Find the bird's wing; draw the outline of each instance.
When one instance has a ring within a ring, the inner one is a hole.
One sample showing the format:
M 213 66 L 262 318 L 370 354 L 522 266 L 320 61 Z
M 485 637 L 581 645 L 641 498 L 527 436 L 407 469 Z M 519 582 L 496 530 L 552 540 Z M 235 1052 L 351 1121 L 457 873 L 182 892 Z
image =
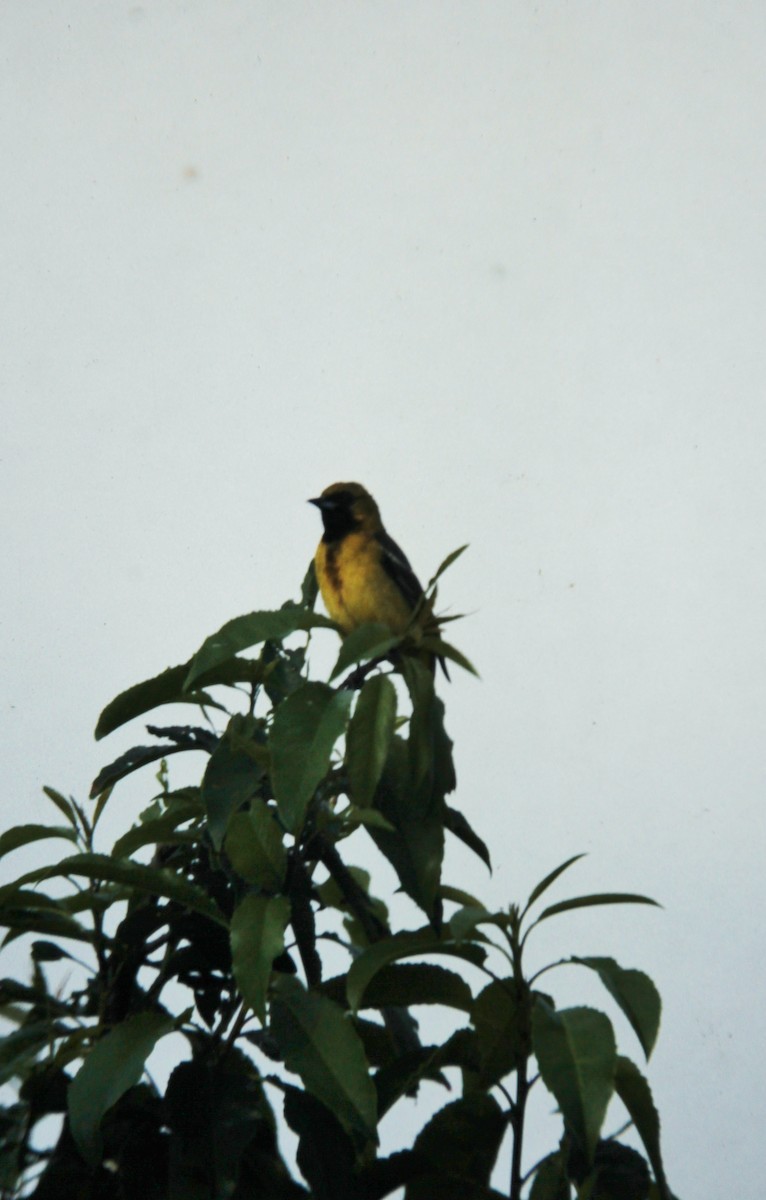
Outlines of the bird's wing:
M 381 565 L 397 587 L 410 608 L 414 609 L 423 595 L 423 589 L 412 568 L 405 554 L 397 544 L 385 531 L 382 530 L 375 535 L 381 547 Z

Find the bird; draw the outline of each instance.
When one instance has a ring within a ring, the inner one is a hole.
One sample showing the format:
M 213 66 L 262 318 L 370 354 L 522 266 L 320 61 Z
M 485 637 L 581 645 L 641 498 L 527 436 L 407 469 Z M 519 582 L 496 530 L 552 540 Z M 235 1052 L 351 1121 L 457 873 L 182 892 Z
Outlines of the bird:
M 314 561 L 318 586 L 328 613 L 346 635 L 367 622 L 383 622 L 398 636 L 414 626 L 429 634 L 438 633 L 438 622 L 406 555 L 385 530 L 378 506 L 369 492 L 359 483 L 339 482 L 330 485 L 309 502 L 319 508 L 323 524 L 323 534 L 316 550 Z M 434 656 L 428 655 L 428 664 L 433 670 Z

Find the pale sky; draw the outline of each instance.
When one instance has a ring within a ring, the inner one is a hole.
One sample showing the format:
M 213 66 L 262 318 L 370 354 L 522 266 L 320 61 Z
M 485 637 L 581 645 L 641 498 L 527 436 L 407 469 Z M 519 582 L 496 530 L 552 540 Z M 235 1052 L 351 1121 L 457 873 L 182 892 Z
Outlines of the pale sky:
M 589 854 L 559 886 L 555 898 L 596 890 L 646 891 L 665 908 L 589 912 L 552 922 L 539 941 L 539 955 L 608 954 L 651 973 L 665 1001 L 660 1039 L 648 1072 L 662 1120 L 669 1182 L 682 1199 L 761 1198 L 766 969 L 763 951 L 766 673 L 766 397 L 766 7 L 761 3 L 672 0 L 523 2 L 168 0 L 142 5 L 26 0 L 0 10 L 0 206 L 3 547 L 1 706 L 7 762 L 1 824 L 50 819 L 43 783 L 84 798 L 96 769 L 145 736 L 140 722 L 96 747 L 91 734 L 99 709 L 121 689 L 186 658 L 228 618 L 295 597 L 320 529 L 308 499 L 337 478 L 364 482 L 423 579 L 460 543 L 472 544 L 439 590 L 444 607 L 471 614 L 450 633 L 481 671 L 481 683 L 456 671 L 444 694 L 460 779 L 455 801 L 493 846 L 494 876 L 453 848 L 445 877 L 498 905 L 521 899 L 548 870 L 579 850 Z M 561 1005 L 587 999 L 614 1014 L 606 997 L 575 969 L 551 986 Z M 121 831 L 153 791 L 148 775 L 114 794 L 113 829 Z M 531 1133 L 529 1161 L 551 1147 L 555 1125 Z M 616 1019 L 620 1048 L 641 1062 L 628 1029 Z

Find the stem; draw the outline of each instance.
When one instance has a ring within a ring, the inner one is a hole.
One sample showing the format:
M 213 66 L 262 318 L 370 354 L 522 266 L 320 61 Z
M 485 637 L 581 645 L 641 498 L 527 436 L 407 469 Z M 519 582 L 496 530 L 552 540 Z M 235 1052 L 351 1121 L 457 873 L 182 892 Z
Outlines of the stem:
M 521 1200 L 522 1176 L 521 1171 L 524 1124 L 526 1103 L 529 1087 L 527 1076 L 527 1061 L 526 1056 L 518 1063 L 517 1072 L 516 1100 L 514 1109 L 511 1115 L 511 1121 L 513 1129 L 513 1144 L 509 1200 Z
M 528 1074 L 529 1057 L 531 1046 L 531 1031 L 529 1027 L 531 1003 L 530 985 L 524 978 L 522 967 L 524 939 L 521 935 L 521 917 L 517 909 L 512 908 L 510 912 L 511 921 L 506 933 L 513 962 L 514 979 L 520 1022 L 521 1045 L 516 1062 L 516 1100 L 511 1116 L 513 1139 L 509 1200 L 520 1200 L 523 1183 L 522 1172 L 522 1159 L 524 1127 L 526 1106 L 530 1085 Z

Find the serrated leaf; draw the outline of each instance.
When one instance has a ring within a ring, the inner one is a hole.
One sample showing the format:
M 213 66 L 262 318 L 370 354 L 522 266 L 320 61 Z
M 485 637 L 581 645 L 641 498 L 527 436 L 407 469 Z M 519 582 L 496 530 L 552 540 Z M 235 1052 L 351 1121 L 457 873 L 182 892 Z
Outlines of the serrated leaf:
M 571 957 L 570 962 L 585 966 L 597 973 L 605 987 L 622 1010 L 635 1032 L 648 1060 L 658 1035 L 661 1010 L 661 1002 L 659 994 L 651 978 L 640 970 L 622 968 L 612 957 Z
M 451 1181 L 459 1180 L 463 1186 L 460 1195 L 470 1195 L 470 1183 L 487 1186 L 507 1124 L 506 1118 L 493 1096 L 479 1092 L 474 1092 L 446 1105 L 433 1116 L 415 1140 L 414 1148 L 417 1155 L 428 1163 L 438 1175 L 428 1191 L 419 1191 L 420 1196 L 442 1196 Z M 440 1178 L 441 1182 L 437 1192 L 435 1185 Z
M 247 801 L 253 796 L 264 775 L 264 767 L 255 756 L 256 748 L 248 734 L 253 732 L 255 725 L 253 718 L 236 715 L 207 763 L 202 783 L 202 796 L 206 811 L 211 839 L 216 850 L 220 849 L 231 817 Z
M 378 848 L 393 866 L 402 888 L 431 920 L 435 915 L 444 849 L 444 828 L 437 816 L 410 820 L 399 820 L 393 831 L 373 826 L 369 828 L 370 835 Z M 385 819 L 392 825 L 388 812 L 384 810 Z
M 192 747 L 170 743 L 157 746 L 137 746 L 130 749 L 100 771 L 90 788 L 90 799 L 95 799 L 108 788 L 112 788 L 119 781 L 144 766 L 173 754 L 192 748 L 202 749 L 202 747 Z
M 0 835 L 0 858 L 14 849 L 19 848 L 39 840 L 53 838 L 62 838 L 73 842 L 77 842 L 77 835 L 71 827 L 49 826 L 38 824 L 27 824 L 12 827 Z
M 275 982 L 270 1015 L 270 1028 L 284 1057 L 286 1067 L 300 1076 L 307 1090 L 330 1109 L 345 1128 L 372 1141 L 376 1141 L 377 1098 L 360 1039 L 342 1009 L 322 996 L 306 991 L 295 977 L 279 976 Z
M 59 877 L 73 876 L 121 883 L 145 893 L 170 898 L 228 928 L 228 923 L 216 905 L 201 888 L 168 869 L 142 865 L 129 860 L 116 860 L 107 855 L 86 853 L 67 857 L 56 864 L 27 873 L 14 883 L 0 889 L 0 906 L 13 899 L 14 893 L 25 885 Z
M 131 1015 L 121 1024 L 116 1026 L 93 1046 L 68 1089 L 68 1107 L 71 1132 L 82 1155 L 92 1167 L 100 1162 L 101 1148 L 100 1123 L 104 1115 L 121 1096 L 141 1078 L 146 1060 L 159 1039 L 174 1029 L 173 1018 L 152 1011 Z
M 525 1023 L 525 1016 L 520 1009 L 520 1003 L 513 979 L 492 980 L 475 999 L 471 1012 L 471 1020 L 476 1031 L 480 1057 L 480 1082 L 482 1087 L 491 1087 L 500 1081 L 516 1067 L 524 1049 L 523 1027 Z
M 274 959 L 284 951 L 284 934 L 290 915 L 290 903 L 286 896 L 268 897 L 248 894 L 232 914 L 230 934 L 233 972 L 243 998 L 261 1020 L 265 1020 L 267 993 Z
M 207 638 L 193 658 L 183 686 L 187 689 L 206 672 L 251 647 L 266 641 L 280 641 L 295 632 L 318 628 L 338 629 L 337 625 L 327 618 L 312 612 L 299 604 L 289 603 L 278 610 L 258 611 L 235 618 L 225 624 L 214 634 Z
M 426 954 L 444 954 L 461 958 L 476 965 L 483 962 L 485 955 L 482 949 L 472 944 L 458 945 L 435 934 L 430 927 L 415 931 L 404 931 L 386 938 L 366 948 L 352 962 L 347 979 L 347 997 L 350 1009 L 355 1012 L 361 1006 L 366 989 L 378 971 L 389 964 L 403 959 Z
M 234 1196 L 283 1200 L 304 1194 L 302 1190 L 288 1190 L 289 1178 L 276 1144 L 273 1114 L 254 1064 L 236 1048 L 231 1046 L 218 1058 L 197 1054 L 191 1061 L 180 1063 L 170 1075 L 162 1108 L 163 1123 L 170 1129 L 167 1187 L 151 1187 L 147 1200 L 231 1200 Z M 128 1185 L 125 1194 L 135 1200 L 145 1194 Z M 139 1153 L 145 1142 L 140 1139 Z
M 402 887 L 430 918 L 435 917 L 444 848 L 443 799 L 439 794 L 437 775 L 426 766 L 420 789 L 413 785 L 410 766 L 410 749 L 401 737 L 394 735 L 375 799 L 376 806 L 394 827 L 394 833 L 372 828 L 370 833 L 376 845 L 394 867 Z M 421 670 L 421 676 L 429 674 Z
M 99 740 L 131 720 L 160 706 L 171 703 L 190 703 L 201 707 L 224 708 L 203 691 L 184 692 L 183 685 L 190 666 L 189 662 L 167 669 L 158 675 L 128 688 L 106 705 L 99 717 L 94 736 Z
M 403 641 L 401 636 L 393 634 L 389 626 L 382 623 L 370 622 L 359 626 L 344 638 L 337 660 L 330 677 L 334 680 L 341 673 L 354 665 L 386 655 Z
M 544 879 L 537 884 L 531 892 L 521 916 L 527 912 L 532 905 L 553 883 L 557 878 L 576 862 L 585 856 L 584 852 L 571 857 L 544 877 Z
M 651 1090 L 647 1081 L 633 1062 L 623 1056 L 618 1056 L 615 1075 L 615 1088 L 622 1102 L 625 1106 L 642 1141 L 655 1176 L 658 1195 L 661 1200 L 673 1200 L 665 1175 L 660 1146 L 660 1120 L 652 1098 Z
M 569 1166 L 571 1175 L 578 1180 L 580 1195 L 591 1196 L 598 1200 L 648 1200 L 650 1184 L 650 1174 L 646 1161 L 638 1151 L 613 1139 L 606 1139 L 599 1142 L 596 1150 L 593 1171 L 586 1176 L 574 1173 L 578 1162 L 576 1154 L 571 1155 Z
M 358 1182 L 354 1171 L 355 1155 L 353 1142 L 333 1113 L 322 1103 L 306 1091 L 287 1085 L 284 1089 L 284 1114 L 287 1124 L 299 1138 L 297 1162 L 302 1175 L 310 1187 L 313 1200 L 358 1200 Z
M 275 713 L 270 736 L 273 788 L 282 821 L 291 833 L 297 834 L 302 827 L 308 805 L 317 786 L 328 770 L 333 747 L 345 729 L 352 696 L 350 691 L 336 691 L 324 683 L 312 682 L 304 685 L 285 699 Z
M 283 885 L 287 867 L 287 853 L 280 828 L 272 812 L 263 800 L 256 798 L 251 801 L 249 811 L 234 814 L 230 821 L 224 847 L 235 872 L 247 882 L 269 892 L 277 892 Z
M 574 1137 L 591 1164 L 608 1104 L 613 1093 L 617 1054 L 612 1024 L 603 1013 L 586 1007 L 579 1007 L 556 1011 L 537 995 L 532 1015 L 532 1042 L 543 1082 L 557 1100 L 567 1129 Z
M 346 748 L 346 762 L 352 798 L 357 805 L 365 808 L 371 804 L 385 764 L 394 732 L 397 702 L 395 687 L 389 678 L 383 675 L 376 675 L 366 681 L 360 693 L 348 730 Z
M 362 1004 L 364 1008 L 384 1008 L 388 1006 L 408 1007 L 412 1005 L 439 1004 L 467 1012 L 471 1010 L 473 999 L 470 987 L 460 975 L 443 967 L 429 963 L 407 963 L 384 966 L 372 979 L 365 990 Z
M 528 1200 L 571 1200 L 571 1189 L 561 1151 L 556 1151 L 541 1161 L 535 1171 L 534 1179 Z

